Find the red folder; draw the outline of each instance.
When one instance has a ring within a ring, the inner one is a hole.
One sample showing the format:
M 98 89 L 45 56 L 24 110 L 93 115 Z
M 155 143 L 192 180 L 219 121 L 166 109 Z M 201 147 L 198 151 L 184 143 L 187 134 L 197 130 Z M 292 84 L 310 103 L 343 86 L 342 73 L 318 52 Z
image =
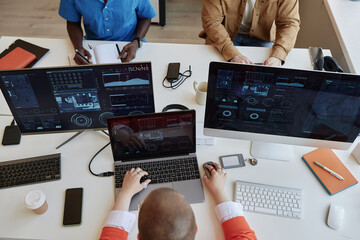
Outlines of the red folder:
M 36 59 L 36 56 L 32 53 L 25 50 L 19 47 L 17 47 L 10 52 L 0 59 L 0 69 L 4 70 L 5 69 L 15 69 L 24 68 L 27 66 Z

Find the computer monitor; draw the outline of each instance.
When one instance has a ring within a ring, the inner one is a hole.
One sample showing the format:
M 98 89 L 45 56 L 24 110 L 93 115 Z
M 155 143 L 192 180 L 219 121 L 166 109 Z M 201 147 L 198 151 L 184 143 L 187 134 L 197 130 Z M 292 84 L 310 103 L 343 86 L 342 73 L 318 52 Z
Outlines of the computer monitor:
M 349 74 L 344 74 L 318 71 L 289 69 L 285 68 L 217 62 L 211 62 L 209 69 L 208 87 L 204 125 L 204 134 L 210 136 L 251 140 L 251 156 L 268 159 L 289 160 L 293 157 L 293 152 L 289 145 L 300 145 L 326 148 L 345 149 L 349 148 L 359 134 L 360 130 L 359 110 L 360 106 L 360 76 Z
M 59 67 L 28 69 L 23 69 L 0 71 L 0 87 L 19 128 L 23 134 L 47 133 L 69 131 L 77 131 L 87 129 L 107 129 L 107 118 L 114 116 L 131 115 L 155 112 L 154 104 L 151 62 L 139 62 L 137 63 L 121 63 L 115 64 Z

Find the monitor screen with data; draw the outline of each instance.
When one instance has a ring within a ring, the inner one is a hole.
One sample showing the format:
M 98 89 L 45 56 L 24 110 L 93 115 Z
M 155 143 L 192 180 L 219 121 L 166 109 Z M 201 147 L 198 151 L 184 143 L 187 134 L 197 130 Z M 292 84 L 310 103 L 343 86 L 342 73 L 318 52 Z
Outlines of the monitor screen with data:
M 150 61 L 141 63 L 130 63 L 82 66 L 12 70 L 6 71 L 0 71 L 0 83 L 1 89 L 12 113 L 22 133 L 27 134 L 63 131 L 74 131 L 88 129 L 107 129 L 107 118 L 114 116 L 131 115 L 155 112 L 154 105 L 151 65 Z
M 354 75 L 317 71 L 288 69 L 279 67 L 272 67 L 227 63 L 211 62 L 209 70 L 208 89 L 204 127 L 205 131 L 209 135 L 244 139 L 258 141 L 277 142 L 287 144 L 314 145 L 314 142 L 300 141 L 311 139 L 320 142 L 329 142 L 352 143 L 360 132 L 360 76 Z

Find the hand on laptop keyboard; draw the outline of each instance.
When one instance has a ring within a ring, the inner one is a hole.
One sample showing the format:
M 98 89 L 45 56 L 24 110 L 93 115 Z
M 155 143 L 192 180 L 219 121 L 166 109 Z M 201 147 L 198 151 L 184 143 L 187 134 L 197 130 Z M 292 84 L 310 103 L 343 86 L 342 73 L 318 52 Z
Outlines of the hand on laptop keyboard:
M 200 178 L 200 174 L 196 157 L 184 157 L 186 158 L 174 159 L 169 159 L 162 161 L 135 163 L 123 164 L 115 166 L 115 182 L 116 188 L 120 188 L 124 177 L 127 171 L 132 168 L 137 168 L 141 163 L 141 168 L 147 171 L 148 175 L 139 181 L 143 181 L 147 179 L 151 179 L 151 184 L 172 182 L 183 181 Z
M 141 176 L 140 183 L 142 183 L 146 180 L 150 178 L 146 175 L 142 177 Z
M 128 171 L 127 171 L 124 177 L 122 188 L 121 192 L 131 194 L 132 196 L 147 187 L 147 185 L 152 181 L 149 179 L 147 179 L 140 183 L 140 179 L 143 177 L 148 175 L 148 173 L 139 168 L 132 168 Z

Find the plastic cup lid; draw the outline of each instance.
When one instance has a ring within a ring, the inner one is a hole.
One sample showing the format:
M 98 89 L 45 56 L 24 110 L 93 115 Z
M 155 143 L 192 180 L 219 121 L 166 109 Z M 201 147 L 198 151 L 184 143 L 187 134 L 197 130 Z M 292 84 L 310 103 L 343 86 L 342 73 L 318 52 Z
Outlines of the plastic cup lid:
M 26 195 L 25 199 L 25 203 L 29 209 L 36 209 L 42 206 L 45 201 L 45 196 L 44 192 L 43 192 L 39 190 L 33 190 Z

